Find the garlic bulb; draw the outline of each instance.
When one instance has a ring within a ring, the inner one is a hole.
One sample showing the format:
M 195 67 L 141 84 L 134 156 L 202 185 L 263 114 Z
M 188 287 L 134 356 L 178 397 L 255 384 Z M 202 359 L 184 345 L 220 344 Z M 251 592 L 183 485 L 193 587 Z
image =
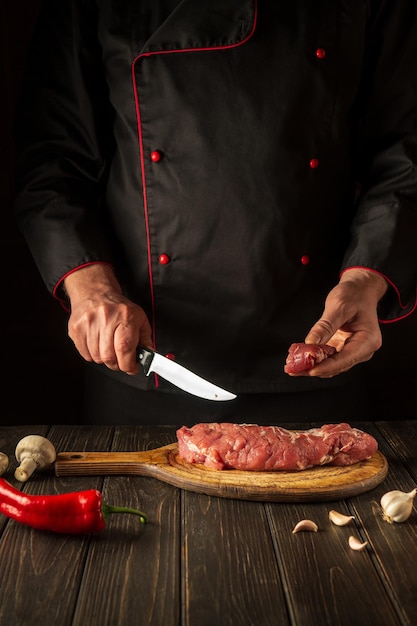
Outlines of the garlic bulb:
M 383 512 L 383 516 L 385 520 L 391 523 L 396 521 L 397 523 L 406 521 L 409 517 L 412 511 L 414 498 L 417 493 L 417 487 L 408 493 L 397 490 L 389 491 L 382 496 L 380 502 Z

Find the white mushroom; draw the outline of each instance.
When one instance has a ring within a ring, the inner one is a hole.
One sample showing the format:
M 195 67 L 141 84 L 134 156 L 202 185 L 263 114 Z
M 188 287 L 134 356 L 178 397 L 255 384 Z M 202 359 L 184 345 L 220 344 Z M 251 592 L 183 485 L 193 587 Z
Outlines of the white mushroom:
M 16 447 L 15 454 L 17 460 L 20 464 L 17 468 L 14 475 L 17 480 L 24 482 L 33 474 L 35 470 L 46 470 L 53 464 L 56 458 L 56 450 L 52 443 L 44 437 L 39 435 L 28 435 L 18 442 Z
M 9 459 L 7 455 L 5 453 L 1 452 L 0 453 L 0 476 L 4 474 L 8 468 L 9 464 Z

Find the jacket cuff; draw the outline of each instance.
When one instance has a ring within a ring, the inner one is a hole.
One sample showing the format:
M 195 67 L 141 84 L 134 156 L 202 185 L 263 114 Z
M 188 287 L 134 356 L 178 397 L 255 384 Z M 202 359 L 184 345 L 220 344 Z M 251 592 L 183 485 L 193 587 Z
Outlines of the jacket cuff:
M 54 298 L 58 300 L 66 312 L 71 312 L 70 301 L 65 288 L 64 282 L 66 278 L 73 273 L 85 267 L 92 265 L 105 265 L 113 267 L 110 263 L 102 261 L 95 261 L 93 262 L 85 263 L 72 269 L 62 276 L 55 285 L 52 294 Z
M 364 266 L 351 266 L 343 268 L 341 275 L 346 271 L 350 269 L 361 269 L 376 273 L 384 278 L 388 284 L 388 290 L 381 299 L 378 305 L 378 318 L 381 324 L 399 321 L 407 317 L 417 310 L 417 285 L 415 286 L 414 291 L 411 295 L 407 295 L 401 292 L 400 288 L 385 274 L 372 268 Z

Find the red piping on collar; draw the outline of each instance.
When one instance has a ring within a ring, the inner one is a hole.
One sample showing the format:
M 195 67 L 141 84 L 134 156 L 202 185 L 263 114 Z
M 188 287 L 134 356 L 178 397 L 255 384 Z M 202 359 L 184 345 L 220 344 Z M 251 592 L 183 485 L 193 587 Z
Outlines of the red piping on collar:
M 257 0 L 254 0 L 254 17 L 252 27 L 250 33 L 242 40 L 237 43 L 228 45 L 208 47 L 202 47 L 166 50 L 142 53 L 133 60 L 132 67 L 132 80 L 138 128 L 138 136 L 143 195 L 147 246 L 148 268 L 152 310 L 152 331 L 154 348 L 156 348 L 155 308 L 154 293 L 154 288 L 152 272 L 151 247 L 149 228 L 149 223 L 147 197 L 147 189 L 144 164 L 144 152 L 140 110 L 140 103 L 135 78 L 135 67 L 137 62 L 142 58 L 148 57 L 156 55 L 186 53 L 199 51 L 200 52 L 232 49 L 240 46 L 247 42 L 253 35 L 257 24 Z M 157 380 L 155 385 L 158 386 Z

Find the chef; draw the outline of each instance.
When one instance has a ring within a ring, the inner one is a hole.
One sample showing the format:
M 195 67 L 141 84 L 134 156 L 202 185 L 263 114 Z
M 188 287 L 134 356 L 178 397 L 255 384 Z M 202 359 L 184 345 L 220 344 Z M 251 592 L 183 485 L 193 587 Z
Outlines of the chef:
M 263 0 L 60 0 L 46 0 L 33 40 L 15 129 L 18 152 L 15 216 L 49 292 L 68 310 L 68 333 L 86 363 L 86 421 L 120 423 L 151 421 L 182 423 L 210 420 L 277 422 L 298 419 L 353 419 L 371 416 L 357 381 L 362 364 L 381 346 L 380 323 L 395 322 L 411 314 L 416 306 L 417 258 L 417 132 L 417 4 L 413 1 L 330 0 L 279 2 Z M 153 348 L 238 396 L 231 402 L 209 402 L 184 393 L 159 376 L 145 376 L 135 357 L 138 344 Z M 283 369 L 291 342 L 333 344 L 338 353 L 302 375 L 290 376 Z

